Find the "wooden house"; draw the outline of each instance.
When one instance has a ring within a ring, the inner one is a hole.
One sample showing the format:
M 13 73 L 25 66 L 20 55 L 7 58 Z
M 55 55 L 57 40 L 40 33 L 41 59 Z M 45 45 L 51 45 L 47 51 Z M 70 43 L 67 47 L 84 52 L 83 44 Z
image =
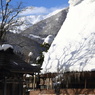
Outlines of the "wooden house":
M 40 71 L 40 67 L 38 66 L 32 66 L 24 61 L 13 52 L 13 49 L 11 45 L 6 45 L 8 44 L 1 46 L 0 47 L 0 95 L 22 95 L 24 94 L 23 91 L 24 93 L 23 89 L 23 85 L 26 84 L 26 81 L 23 77 L 23 75 L 27 74 L 34 75 L 34 73 L 39 73 Z

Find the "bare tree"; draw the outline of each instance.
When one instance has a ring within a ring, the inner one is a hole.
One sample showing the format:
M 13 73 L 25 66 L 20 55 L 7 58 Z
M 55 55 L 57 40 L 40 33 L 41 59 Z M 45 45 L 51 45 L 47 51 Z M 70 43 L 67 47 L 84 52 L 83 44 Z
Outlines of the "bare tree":
M 4 39 L 4 37 L 7 31 L 9 31 L 10 28 L 14 26 L 17 26 L 18 25 L 17 21 L 18 22 L 17 15 L 18 17 L 18 15 L 22 10 L 22 2 L 19 3 L 16 7 L 11 5 L 11 0 L 0 0 L 0 40 Z M 19 23 L 19 25 L 20 24 L 22 23 Z

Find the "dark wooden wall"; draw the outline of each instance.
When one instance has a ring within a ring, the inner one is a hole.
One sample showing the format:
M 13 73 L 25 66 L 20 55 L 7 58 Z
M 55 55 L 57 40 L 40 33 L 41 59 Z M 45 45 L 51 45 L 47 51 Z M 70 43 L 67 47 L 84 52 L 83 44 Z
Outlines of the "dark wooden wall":
M 64 74 L 64 79 L 61 84 L 61 88 L 95 88 L 95 72 L 69 72 Z

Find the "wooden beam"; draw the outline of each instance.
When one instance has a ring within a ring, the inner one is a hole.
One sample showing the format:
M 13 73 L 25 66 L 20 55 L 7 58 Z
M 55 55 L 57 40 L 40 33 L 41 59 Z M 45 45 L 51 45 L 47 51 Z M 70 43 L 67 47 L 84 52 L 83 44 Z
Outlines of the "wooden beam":
M 4 83 L 4 95 L 8 95 L 6 94 L 7 92 L 7 78 L 5 76 Z
M 20 78 L 19 85 L 19 95 L 22 95 L 23 91 L 23 84 Z

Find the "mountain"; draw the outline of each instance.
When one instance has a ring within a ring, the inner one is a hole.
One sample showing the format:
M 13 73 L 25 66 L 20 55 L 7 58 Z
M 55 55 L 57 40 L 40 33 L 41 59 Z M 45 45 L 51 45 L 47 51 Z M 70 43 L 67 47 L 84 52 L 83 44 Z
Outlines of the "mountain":
M 27 7 L 25 8 L 24 8 L 22 12 L 19 14 L 18 23 L 24 22 L 23 23 L 23 24 L 19 26 L 16 26 L 12 29 L 11 30 L 12 32 L 17 33 L 21 33 L 22 32 L 33 25 L 41 21 L 42 20 L 43 20 L 52 16 L 58 13 L 62 10 L 64 9 L 58 9 L 48 14 L 40 14 L 42 15 L 36 14 L 32 14 L 36 12 L 34 11 L 37 11 L 38 8 L 34 7 Z M 15 29 L 14 30 L 14 28 L 15 28 Z
M 7 43 L 11 44 L 13 46 L 14 50 L 14 52 L 18 54 L 22 59 L 26 60 L 27 59 L 30 52 L 31 52 L 34 54 L 30 57 L 32 62 L 35 62 L 36 57 L 41 55 L 41 52 L 46 49 L 42 47 L 41 44 L 40 44 L 37 42 L 26 37 L 22 36 L 18 34 L 10 33 L 10 32 L 6 34 L 6 36 L 5 40 L 7 40 Z
M 26 59 L 27 58 L 29 53 L 31 52 L 34 54 L 31 56 L 31 60 L 34 64 L 36 58 L 40 55 L 41 55 L 41 52 L 47 49 L 45 49 L 45 48 L 40 45 L 43 43 L 43 42 L 45 38 L 46 37 L 51 34 L 55 36 L 57 35 L 57 31 L 58 32 L 66 17 L 68 10 L 68 8 L 64 9 L 58 13 L 57 12 L 57 15 L 55 11 L 51 17 L 50 15 L 52 14 L 50 14 L 46 17 L 49 17 L 35 24 L 28 28 L 24 31 L 18 34 L 19 33 L 10 33 L 10 32 L 6 34 L 6 38 L 4 39 L 6 39 L 8 43 L 13 45 L 15 53 L 16 52 L 21 53 L 20 56 L 24 59 Z M 49 37 L 51 37 L 50 35 Z
M 61 27 L 61 26 L 63 23 L 66 17 L 68 10 L 68 8 L 66 8 L 64 9 L 58 13 L 57 14 L 53 13 L 55 15 L 52 16 L 48 15 L 49 17 L 43 20 L 42 20 L 39 22 L 28 28 L 24 31 L 20 34 L 27 37 L 28 37 L 39 42 L 40 43 L 42 43 L 44 39 L 45 38 L 49 35 L 51 35 L 56 36 L 56 35 Z
M 43 68 L 42 73 L 53 72 L 57 72 L 61 73 L 73 71 L 95 71 L 95 0 L 69 0 L 70 5 L 69 7 L 69 11 L 67 15 L 67 17 L 61 28 L 58 33 L 51 46 L 47 53 L 45 55 L 44 61 L 42 67 Z
M 19 18 L 18 23 L 23 22 L 23 24 L 19 26 L 15 26 L 15 29 L 10 30 L 15 33 L 21 33 L 22 32 L 34 24 L 35 24 L 40 21 L 44 19 L 45 19 L 45 15 L 36 15 L 38 16 L 32 15 L 28 15 L 30 16 L 23 16 Z

